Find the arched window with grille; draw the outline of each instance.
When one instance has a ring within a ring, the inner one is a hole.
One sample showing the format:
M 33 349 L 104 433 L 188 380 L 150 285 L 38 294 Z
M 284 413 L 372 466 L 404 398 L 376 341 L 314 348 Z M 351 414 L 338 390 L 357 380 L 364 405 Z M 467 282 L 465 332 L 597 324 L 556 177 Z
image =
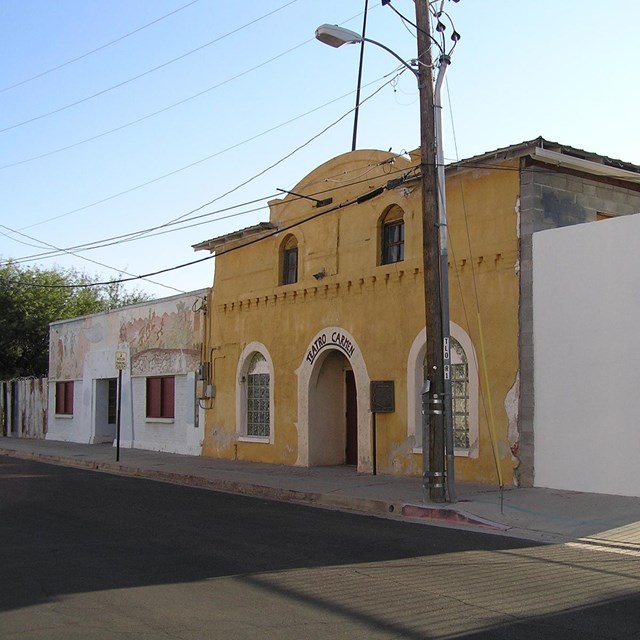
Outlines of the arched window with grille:
M 467 356 L 463 348 L 455 338 L 450 337 L 451 371 L 452 401 L 452 408 L 454 439 L 454 448 L 459 449 L 469 449 L 470 437 L 469 429 L 470 425 L 469 398 L 469 369 Z M 428 374 L 426 356 L 423 362 L 423 383 L 427 378 Z
M 238 363 L 238 380 L 236 404 L 238 439 L 269 443 L 273 441 L 273 365 L 268 352 L 262 344 L 254 342 L 245 347 Z
M 455 455 L 473 458 L 478 457 L 479 435 L 479 418 L 478 413 L 479 385 L 477 364 L 474 347 L 468 334 L 459 326 L 452 322 L 450 326 L 451 381 L 452 393 L 452 409 Z M 421 393 L 427 373 L 426 352 L 426 333 L 424 329 L 415 339 L 410 351 L 407 363 L 407 376 L 408 428 L 409 436 L 414 438 L 416 452 L 422 449 L 422 402 Z
M 247 436 L 269 437 L 270 432 L 270 376 L 265 357 L 257 351 L 251 359 L 247 375 Z

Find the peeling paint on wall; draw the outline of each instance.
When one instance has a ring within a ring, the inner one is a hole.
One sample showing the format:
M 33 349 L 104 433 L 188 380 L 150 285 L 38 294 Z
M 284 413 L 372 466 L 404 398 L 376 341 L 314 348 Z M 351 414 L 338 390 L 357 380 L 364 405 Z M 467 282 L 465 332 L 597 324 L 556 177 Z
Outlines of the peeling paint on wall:
M 131 361 L 131 375 L 143 375 L 147 374 L 160 375 L 172 374 L 177 372 L 188 371 L 195 371 L 199 363 L 199 351 L 195 350 L 175 349 L 159 349 L 154 348 L 132 354 Z
M 422 459 L 417 456 L 412 455 L 416 446 L 416 440 L 414 436 L 410 436 L 400 444 L 391 448 L 389 456 L 389 466 L 393 468 L 395 474 L 402 475 L 419 475 L 422 471 L 419 461 Z
M 508 392 L 505 397 L 504 405 L 508 420 L 507 440 L 515 466 L 514 469 L 518 467 L 519 461 L 518 457 L 519 449 L 518 412 L 520 392 L 520 373 L 518 371 L 513 385 Z
M 209 445 L 216 453 L 221 454 L 232 449 L 237 440 L 235 432 L 231 433 L 223 428 L 215 426 L 209 430 L 207 434 L 207 438 L 209 441 Z M 237 451 L 235 456 L 237 459 Z
M 194 313 L 181 301 L 175 305 L 175 311 L 158 314 L 155 308 L 149 308 L 146 316 L 134 318 L 123 317 L 120 325 L 119 338 L 121 343 L 128 343 L 132 354 L 151 349 L 165 349 L 169 350 L 182 348 L 188 345 L 193 349 L 197 349 L 197 345 L 194 340 L 195 330 Z

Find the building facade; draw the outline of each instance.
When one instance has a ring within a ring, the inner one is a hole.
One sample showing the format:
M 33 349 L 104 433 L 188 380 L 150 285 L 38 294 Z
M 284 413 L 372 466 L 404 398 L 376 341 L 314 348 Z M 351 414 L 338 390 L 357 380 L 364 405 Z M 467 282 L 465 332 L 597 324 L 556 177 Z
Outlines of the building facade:
M 270 202 L 270 221 L 195 245 L 216 255 L 213 301 L 208 310 L 205 361 L 209 396 L 205 401 L 204 455 L 302 466 L 352 464 L 362 473 L 377 468 L 381 473 L 420 475 L 422 468 L 420 391 L 425 377 L 425 319 L 419 155 L 401 155 L 372 151 L 355 151 L 332 159 L 304 178 L 285 198 Z M 539 139 L 452 164 L 447 169 L 446 183 L 449 238 L 452 380 L 456 478 L 460 480 L 532 484 L 534 471 L 533 405 L 532 234 L 542 228 L 596 220 L 599 215 L 624 215 L 639 209 L 637 168 Z M 374 413 L 376 392 L 382 388 L 387 395 L 385 412 Z
M 203 312 L 207 303 L 208 289 L 129 306 L 103 313 L 52 323 L 50 328 L 49 398 L 47 439 L 94 444 L 115 441 L 118 398 L 120 392 L 120 446 L 194 455 L 200 455 L 202 438 L 201 418 L 196 388 L 204 334 Z M 119 367 L 122 371 L 121 386 L 118 391 Z

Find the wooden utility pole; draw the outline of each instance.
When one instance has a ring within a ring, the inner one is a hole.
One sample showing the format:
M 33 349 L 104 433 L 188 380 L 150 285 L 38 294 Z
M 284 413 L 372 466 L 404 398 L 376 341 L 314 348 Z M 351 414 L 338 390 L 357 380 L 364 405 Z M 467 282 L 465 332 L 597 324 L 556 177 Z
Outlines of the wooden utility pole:
M 426 321 L 426 358 L 428 367 L 427 378 L 430 384 L 426 395 L 429 402 L 423 403 L 429 440 L 425 442 L 425 435 L 423 429 L 423 488 L 432 502 L 445 502 L 445 461 L 443 332 L 441 311 L 439 229 L 438 191 L 436 158 L 437 154 L 434 112 L 434 97 L 429 10 L 428 0 L 416 0 L 417 50 L 420 108 L 420 134 L 423 243 L 423 259 Z

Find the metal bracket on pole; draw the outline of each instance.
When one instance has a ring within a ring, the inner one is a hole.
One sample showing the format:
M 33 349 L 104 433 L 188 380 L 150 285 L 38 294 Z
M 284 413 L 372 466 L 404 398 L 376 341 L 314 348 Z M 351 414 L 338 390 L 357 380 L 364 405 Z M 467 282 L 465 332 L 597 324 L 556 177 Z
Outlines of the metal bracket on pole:
M 445 485 L 446 472 L 426 469 L 423 472 L 423 489 L 427 496 L 432 489 L 443 489 Z M 436 394 L 430 398 L 425 396 L 429 395 L 423 393 L 423 410 L 427 415 L 444 415 L 445 412 L 444 399 Z M 424 442 L 423 444 L 423 453 L 424 451 Z M 428 424 L 428 417 L 426 421 Z
M 429 406 L 427 409 L 427 414 L 432 415 L 444 415 L 444 399 L 436 394 L 434 394 L 433 397 L 428 399 Z
M 444 472 L 434 471 L 425 471 L 423 474 L 423 486 L 426 491 L 433 489 L 441 489 L 445 486 L 444 482 L 446 475 Z

